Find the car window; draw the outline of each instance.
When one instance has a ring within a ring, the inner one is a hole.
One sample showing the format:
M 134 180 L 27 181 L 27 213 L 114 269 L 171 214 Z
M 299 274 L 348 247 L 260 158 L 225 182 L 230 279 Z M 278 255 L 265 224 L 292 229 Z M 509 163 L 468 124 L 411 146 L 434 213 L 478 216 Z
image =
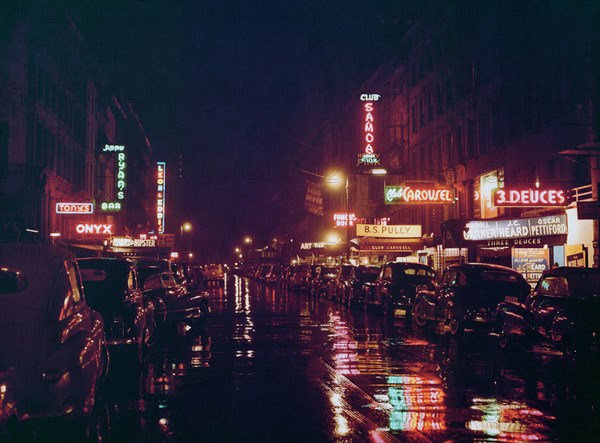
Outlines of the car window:
M 564 296 L 568 295 L 569 287 L 568 282 L 566 278 L 561 276 L 547 276 L 540 282 L 538 292 L 541 294 L 557 296 Z
M 128 277 L 127 286 L 130 291 L 135 290 L 137 287 L 135 276 L 134 272 L 131 269 L 128 274 Z
M 159 274 L 154 274 L 149 277 L 145 280 L 143 284 L 143 288 L 146 290 L 162 288 L 162 282 L 161 275 Z
M 392 269 L 390 266 L 386 266 L 383 271 L 383 273 L 382 277 L 385 279 L 391 279 L 392 277 Z
M 71 295 L 73 302 L 77 303 L 81 300 L 80 281 L 78 277 L 78 273 L 77 270 L 72 263 L 66 263 L 68 276 Z
M 0 268 L 0 293 L 6 294 L 11 293 L 16 293 L 24 291 L 28 285 L 28 281 L 24 274 L 19 271 L 6 268 Z

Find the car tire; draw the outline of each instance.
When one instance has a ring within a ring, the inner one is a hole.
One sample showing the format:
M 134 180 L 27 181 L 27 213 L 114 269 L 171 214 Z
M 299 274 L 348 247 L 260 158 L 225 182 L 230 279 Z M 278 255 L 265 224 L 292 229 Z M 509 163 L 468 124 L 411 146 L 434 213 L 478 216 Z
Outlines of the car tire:
M 418 328 L 424 328 L 428 325 L 429 321 L 426 319 L 424 314 L 425 310 L 425 306 L 423 301 L 419 300 L 415 305 L 412 311 L 411 315 L 412 319 L 412 323 Z

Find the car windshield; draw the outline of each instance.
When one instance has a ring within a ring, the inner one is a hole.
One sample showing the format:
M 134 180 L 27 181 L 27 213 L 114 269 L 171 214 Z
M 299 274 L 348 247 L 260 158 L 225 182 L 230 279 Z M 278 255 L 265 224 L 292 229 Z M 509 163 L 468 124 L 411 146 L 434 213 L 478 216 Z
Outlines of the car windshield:
M 321 270 L 321 276 L 334 277 L 336 277 L 339 273 L 340 272 L 339 268 L 329 267 L 323 267 Z
M 397 267 L 393 270 L 393 274 L 394 280 L 408 281 L 411 284 L 426 284 L 435 278 L 435 271 L 423 267 L 411 266 L 404 266 L 402 267 Z

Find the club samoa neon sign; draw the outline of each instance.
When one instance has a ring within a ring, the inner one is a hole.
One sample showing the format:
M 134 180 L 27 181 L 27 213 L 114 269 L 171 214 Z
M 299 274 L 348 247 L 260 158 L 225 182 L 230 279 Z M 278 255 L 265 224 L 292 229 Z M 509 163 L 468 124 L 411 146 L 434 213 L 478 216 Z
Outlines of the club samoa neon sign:
M 563 207 L 568 205 L 567 191 L 560 189 L 552 189 L 548 188 L 542 189 L 535 189 L 499 188 L 492 191 L 493 205 L 499 207 Z
M 374 127 L 375 121 L 374 116 L 375 107 L 374 102 L 378 101 L 381 96 L 378 94 L 361 94 L 360 99 L 363 103 L 364 126 L 363 129 L 363 147 L 358 155 L 358 165 L 376 166 L 381 164 L 378 154 L 375 153 L 375 132 Z

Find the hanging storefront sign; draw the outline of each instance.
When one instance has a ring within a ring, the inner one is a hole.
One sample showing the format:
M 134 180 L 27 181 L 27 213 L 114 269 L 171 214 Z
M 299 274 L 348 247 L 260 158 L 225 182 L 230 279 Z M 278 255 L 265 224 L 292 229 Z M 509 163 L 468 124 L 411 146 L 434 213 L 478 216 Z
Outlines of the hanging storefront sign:
M 373 253 L 379 253 L 383 254 L 390 253 L 395 253 L 410 254 L 423 249 L 423 241 L 420 239 L 407 239 L 373 238 L 364 237 L 351 240 L 352 245 L 357 248 L 360 252 Z
M 148 238 L 142 239 L 143 238 L 120 237 L 112 237 L 110 240 L 110 247 L 125 247 L 129 248 L 133 247 L 146 248 L 152 248 L 156 247 L 156 239 L 152 238 Z
M 354 226 L 356 219 L 356 215 L 353 213 L 347 214 L 349 213 L 335 213 L 334 212 L 333 217 L 334 226 L 337 227 Z
M 56 203 L 56 214 L 94 214 L 94 203 L 64 203 Z
M 388 225 L 366 224 L 357 224 L 356 227 L 357 230 L 356 235 L 360 237 L 396 238 L 421 238 L 422 234 L 422 230 L 421 225 Z
M 84 223 L 80 223 L 75 226 L 75 230 L 77 234 L 84 235 L 92 234 L 95 235 L 113 235 L 113 224 L 100 224 Z
M 125 146 L 121 145 L 112 145 L 106 144 L 101 152 L 106 153 L 116 153 L 117 166 L 116 175 L 116 184 L 115 201 L 106 201 L 100 203 L 100 210 L 103 212 L 118 212 L 123 209 L 124 199 L 125 201 L 126 175 L 126 171 L 127 167 L 125 150 Z
M 385 186 L 384 191 L 384 200 L 385 204 L 403 205 L 428 204 L 454 204 L 454 193 L 452 187 L 443 186 L 439 186 L 433 183 L 413 182 L 415 183 L 407 183 L 396 186 Z
M 381 164 L 379 156 L 375 151 L 375 107 L 374 102 L 378 101 L 381 95 L 377 94 L 361 94 L 360 99 L 363 103 L 363 124 L 364 122 L 363 133 L 362 148 L 360 153 L 358 155 L 358 165 L 373 166 L 377 166 Z
M 160 235 L 164 233 L 165 225 L 165 210 L 166 188 L 166 162 L 157 162 L 157 179 L 156 183 L 157 187 L 156 195 L 157 205 L 157 231 Z
M 548 248 L 513 248 L 511 252 L 512 256 L 512 268 L 520 272 L 529 284 L 534 285 L 538 281 L 542 274 L 542 272 L 550 268 L 550 254 Z
M 566 214 L 548 216 L 506 220 L 485 220 L 467 221 L 462 232 L 462 240 L 476 243 L 481 246 L 492 247 L 514 246 L 533 247 L 540 247 L 546 244 L 560 244 L 566 241 L 568 231 Z
M 492 191 L 492 195 L 493 205 L 497 207 L 563 207 L 567 205 L 567 191 L 560 189 L 552 189 L 548 188 L 544 189 L 518 189 L 506 188 L 498 188 Z

